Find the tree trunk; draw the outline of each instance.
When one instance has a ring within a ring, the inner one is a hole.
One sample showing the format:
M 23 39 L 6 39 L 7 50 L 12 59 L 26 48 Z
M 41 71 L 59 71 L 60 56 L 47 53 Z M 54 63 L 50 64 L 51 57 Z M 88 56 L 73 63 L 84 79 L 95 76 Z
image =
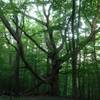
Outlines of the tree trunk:
M 14 77 L 15 81 L 15 87 L 14 90 L 15 88 L 14 92 L 15 90 L 15 95 L 19 95 L 20 84 L 19 79 L 19 72 L 20 62 L 20 58 L 18 53 L 16 53 L 15 68 L 15 77 L 14 75 L 15 79 Z
M 64 83 L 65 81 L 64 85 L 64 89 L 63 94 L 64 96 L 68 96 L 68 73 L 66 71 L 65 75 L 66 74 L 64 79 L 65 79 Z
M 50 86 L 51 84 L 50 88 L 51 86 L 50 92 L 52 93 L 49 93 L 53 96 L 55 96 L 59 95 L 59 90 L 58 77 L 58 72 L 52 79 Z
M 77 100 L 78 98 L 78 94 L 77 81 L 77 73 L 76 68 L 77 64 L 76 66 L 76 62 L 75 58 L 76 60 L 75 54 L 72 59 L 72 91 L 74 100 Z
M 52 76 L 50 85 L 51 89 L 50 88 L 50 93 L 52 96 L 56 96 L 59 95 L 59 69 L 60 65 L 58 60 L 57 62 L 57 57 L 54 59 L 52 59 L 52 65 L 51 63 L 52 67 L 52 73 L 51 71 L 52 75 L 50 76 Z

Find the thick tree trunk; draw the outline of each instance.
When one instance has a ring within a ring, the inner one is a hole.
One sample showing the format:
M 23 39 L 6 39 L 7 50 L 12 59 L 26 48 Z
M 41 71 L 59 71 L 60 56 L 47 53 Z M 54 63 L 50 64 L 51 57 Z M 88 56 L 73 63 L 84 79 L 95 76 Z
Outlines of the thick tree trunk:
M 51 92 L 50 94 L 53 96 L 55 96 L 59 95 L 59 85 L 58 78 L 58 74 L 56 74 L 52 79 L 50 86 L 51 85 L 50 93 Z
M 51 63 L 52 67 L 52 73 L 51 71 L 52 75 L 50 76 L 52 76 L 50 86 L 51 84 L 50 88 L 51 86 L 50 93 L 52 96 L 56 96 L 59 95 L 59 66 L 60 68 L 59 60 L 58 62 L 56 58 L 52 60 L 52 65 Z

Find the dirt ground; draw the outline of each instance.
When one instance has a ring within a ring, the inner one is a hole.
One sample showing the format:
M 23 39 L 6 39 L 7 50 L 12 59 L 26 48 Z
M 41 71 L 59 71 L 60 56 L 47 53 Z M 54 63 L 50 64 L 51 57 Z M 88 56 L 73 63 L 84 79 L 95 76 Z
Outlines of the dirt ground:
M 0 100 L 72 100 L 65 97 L 54 97 L 44 96 L 30 97 L 21 97 L 23 96 L 19 97 L 15 97 L 11 96 L 13 97 L 7 96 L 0 96 Z

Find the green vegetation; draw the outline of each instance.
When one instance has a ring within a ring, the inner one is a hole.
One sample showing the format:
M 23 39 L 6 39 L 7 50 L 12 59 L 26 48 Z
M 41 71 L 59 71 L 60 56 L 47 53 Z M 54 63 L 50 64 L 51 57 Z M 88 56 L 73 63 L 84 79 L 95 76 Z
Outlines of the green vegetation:
M 75 100 L 99 100 L 100 98 L 100 39 L 100 0 L 0 0 L 0 95 L 17 96 L 64 96 L 69 98 L 73 98 Z

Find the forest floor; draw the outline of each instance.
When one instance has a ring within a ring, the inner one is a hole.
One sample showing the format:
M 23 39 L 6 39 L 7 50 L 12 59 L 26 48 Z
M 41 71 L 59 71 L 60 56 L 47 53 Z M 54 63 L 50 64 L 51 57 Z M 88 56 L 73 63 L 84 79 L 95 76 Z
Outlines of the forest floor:
M 0 100 L 72 100 L 64 97 L 55 97 L 43 96 L 29 97 L 30 96 L 23 97 L 25 96 L 21 97 L 23 96 L 19 97 L 15 97 L 11 96 L 12 97 L 8 96 L 0 96 Z

